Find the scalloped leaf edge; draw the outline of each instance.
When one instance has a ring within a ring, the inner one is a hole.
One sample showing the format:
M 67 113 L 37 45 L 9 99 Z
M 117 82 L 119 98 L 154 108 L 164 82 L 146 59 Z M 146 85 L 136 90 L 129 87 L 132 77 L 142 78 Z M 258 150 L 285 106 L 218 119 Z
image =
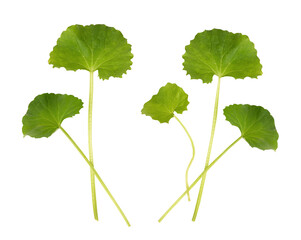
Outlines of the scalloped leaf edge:
M 168 82 L 168 83 L 160 88 L 157 93 L 153 95 L 151 99 L 144 104 L 142 109 L 141 112 L 143 114 L 152 118 L 153 120 L 158 121 L 162 124 L 162 123 L 166 123 L 168 124 L 170 120 L 174 117 L 174 113 L 173 111 L 172 116 L 167 122 L 165 121 L 161 121 L 152 117 L 152 116 L 143 112 L 143 111 L 145 104 L 146 104 L 151 101 L 158 95 L 161 88 L 169 84 L 175 85 L 179 87 L 176 83 L 172 83 Z M 188 110 L 187 106 L 188 106 L 190 102 L 188 101 L 188 97 L 187 98 L 187 102 L 188 102 L 186 107 L 184 108 L 182 112 L 179 112 L 179 114 L 182 114 L 183 112 Z M 183 90 L 185 94 L 187 93 Z M 186 95 L 188 96 L 188 94 Z
M 234 106 L 245 106 L 256 107 L 261 109 L 267 111 L 267 112 L 271 118 L 274 124 L 277 136 L 276 141 L 276 148 L 274 149 L 261 149 L 255 146 L 250 145 L 248 141 L 246 140 L 242 134 L 241 135 L 244 140 L 248 143 L 250 147 L 259 149 L 263 151 L 268 150 L 272 150 L 276 151 L 278 148 L 278 144 L 279 134 L 276 128 L 275 121 L 274 117 L 271 115 L 270 111 L 265 108 L 261 106 L 256 105 L 244 104 L 232 104 L 227 106 L 223 109 L 223 113 L 225 117 L 225 118 L 231 125 L 237 127 L 235 128 L 239 128 L 237 126 L 232 124 L 227 118 L 224 112 L 227 107 Z M 239 130 L 241 133 L 240 129 Z
M 253 46 L 255 50 L 256 56 L 258 60 L 258 62 L 261 67 L 261 73 L 259 74 L 255 77 L 249 77 L 249 78 L 254 79 L 258 79 L 259 76 L 262 76 L 263 73 L 262 70 L 263 67 L 257 54 L 259 53 L 255 47 L 254 41 L 253 43 L 248 36 L 241 33 L 233 33 L 227 30 L 220 29 L 216 28 L 214 28 L 210 30 L 205 30 L 201 32 L 197 33 L 193 39 L 189 41 L 189 44 L 185 46 L 185 52 L 182 56 L 182 57 L 184 60 L 183 64 L 182 62 L 183 69 L 186 73 L 186 77 L 188 75 L 190 76 L 190 80 L 202 80 L 203 83 L 208 84 L 212 82 L 213 81 L 213 77 L 215 76 L 220 77 L 214 74 L 213 75 L 211 79 L 211 81 L 205 81 L 202 79 L 197 78 L 193 78 L 187 71 L 187 68 L 186 70 L 184 64 L 185 60 L 184 56 L 186 53 L 186 47 L 192 44 L 190 43 L 196 38 L 198 34 L 200 34 L 204 32 L 207 32 L 215 30 L 220 30 L 226 32 L 231 33 L 235 35 L 239 35 L 247 37 L 247 38 L 251 43 Z M 231 77 L 235 79 L 236 80 L 243 80 L 248 77 L 248 76 L 241 78 L 235 78 L 231 76 L 222 76 L 219 78 L 227 77 Z
M 81 99 L 76 97 L 73 95 L 66 94 L 54 93 L 42 93 L 44 94 L 40 94 L 35 97 L 28 105 L 28 106 L 27 110 L 25 114 L 22 118 L 22 128 L 23 138 L 27 136 L 38 139 L 38 138 L 42 138 L 45 136 L 41 137 L 34 137 L 27 134 L 24 134 L 23 129 L 24 124 L 24 120 L 28 112 L 28 110 L 30 107 L 34 102 L 39 97 L 43 95 L 54 95 L 67 96 L 71 96 L 75 98 L 81 102 L 81 108 L 72 116 L 67 118 L 72 118 L 76 115 L 80 113 L 80 111 L 83 107 L 84 103 Z M 52 133 L 52 134 L 46 137 L 44 138 L 49 138 L 51 135 L 56 132 L 58 128 Z
M 48 64 L 53 66 L 51 67 L 54 68 L 58 68 L 58 69 L 62 68 L 66 70 L 67 71 L 71 71 L 75 72 L 79 70 L 85 70 L 89 72 L 91 71 L 84 69 L 78 69 L 74 70 L 72 69 L 68 69 L 62 66 L 57 66 L 53 63 L 51 61 L 51 55 L 55 48 L 57 47 L 58 43 L 58 42 L 61 37 L 70 27 L 77 26 L 81 26 L 85 27 L 92 26 L 101 25 L 105 26 L 109 28 L 112 28 L 117 31 L 123 36 L 126 41 L 126 45 L 127 43 L 130 47 L 131 51 L 131 55 L 129 68 L 126 69 L 125 72 L 120 75 L 116 76 L 111 76 L 107 78 L 101 78 L 99 77 L 99 73 L 97 73 L 98 78 L 101 80 L 108 80 L 111 78 L 121 78 L 128 73 L 126 72 L 132 69 L 131 67 L 133 63 L 131 59 L 133 59 L 134 56 L 132 52 L 132 45 L 129 43 L 128 42 L 127 38 L 125 38 L 121 31 L 113 27 L 105 25 L 106 24 L 93 24 L 87 25 L 75 24 L 67 27 L 67 29 L 63 31 L 62 32 L 57 40 L 55 45 L 52 49 L 52 50 L 49 54 Z M 98 69 L 97 69 L 92 72 L 99 71 L 99 69 Z

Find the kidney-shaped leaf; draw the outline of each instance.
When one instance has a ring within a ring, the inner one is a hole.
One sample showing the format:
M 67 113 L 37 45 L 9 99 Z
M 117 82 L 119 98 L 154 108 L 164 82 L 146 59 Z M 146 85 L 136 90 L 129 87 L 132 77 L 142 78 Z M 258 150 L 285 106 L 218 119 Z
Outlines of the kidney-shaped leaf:
M 22 130 L 24 135 L 28 135 L 35 138 L 48 137 L 52 135 L 60 126 L 63 120 L 74 115 L 79 113 L 79 111 L 83 106 L 83 102 L 79 99 L 71 95 L 66 95 L 49 93 L 45 93 L 37 96 L 29 105 L 27 113 L 24 116 L 22 120 L 23 126 Z
M 175 84 L 167 83 L 166 85 L 160 88 L 158 93 L 152 97 L 149 101 L 145 103 L 141 113 L 151 117 L 152 119 L 157 120 L 161 123 L 168 123 L 170 119 L 174 116 L 174 112 L 181 113 L 186 110 L 189 103 L 188 99 L 188 95 L 185 93 L 183 89 Z
M 78 25 L 73 25 L 67 28 L 67 30 L 63 32 L 57 41 L 57 45 L 55 46 L 50 54 L 49 64 L 51 64 L 55 67 L 63 67 L 67 70 L 73 70 L 75 71 L 79 69 L 87 70 L 91 72 L 98 70 L 99 79 L 107 79 L 110 77 L 120 77 L 129 70 L 132 63 L 131 60 L 133 56 L 131 52 L 131 46 L 123 36 L 121 32 L 112 27 L 98 24 L 99 25 L 90 25 L 86 26 Z
M 183 56 L 184 60 L 183 66 L 192 79 L 202 79 L 204 83 L 208 83 L 212 82 L 213 74 L 220 77 L 229 76 L 233 77 L 236 79 L 242 79 L 246 77 L 256 78 L 262 74 L 262 66 L 258 57 L 257 56 L 257 52 L 253 44 L 246 35 L 238 33 L 235 34 L 230 32 L 218 29 L 214 29 L 212 30 L 207 30 L 197 34 L 193 40 L 185 47 L 186 51 Z
M 275 127 L 274 119 L 271 115 L 268 110 L 264 109 L 263 107 L 250 105 L 238 105 L 234 104 L 234 105 L 227 106 L 224 110 L 224 114 L 226 118 L 232 125 L 236 126 L 240 129 L 242 137 L 248 142 L 251 147 L 256 147 L 262 150 L 271 149 L 276 150 L 278 145 L 277 142 L 279 136 Z

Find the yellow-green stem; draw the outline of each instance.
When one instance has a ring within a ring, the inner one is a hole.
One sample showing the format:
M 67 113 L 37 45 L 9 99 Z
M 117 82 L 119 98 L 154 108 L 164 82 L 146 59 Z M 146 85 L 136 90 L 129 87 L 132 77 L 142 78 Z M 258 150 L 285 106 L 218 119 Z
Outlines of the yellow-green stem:
M 194 143 L 188 131 L 184 125 L 175 114 L 174 116 L 177 121 L 178 121 L 185 131 L 191 143 L 192 149 L 192 157 L 190 161 L 186 170 L 185 179 L 186 186 L 187 192 L 188 201 L 190 201 L 189 187 L 188 178 L 188 173 L 191 165 L 194 159 L 195 155 L 195 148 Z
M 93 157 L 92 136 L 92 120 L 93 100 L 93 72 L 90 72 L 90 78 L 89 93 L 89 97 L 88 116 L 88 137 L 89 155 L 89 159 L 92 165 L 94 166 Z M 95 220 L 98 220 L 97 202 L 96 198 L 95 181 L 95 177 L 94 173 L 91 168 L 90 172 L 91 182 L 92 201 L 93 207 L 93 211 Z
M 65 135 L 71 142 L 73 145 L 78 151 L 90 167 L 90 169 L 99 181 L 100 183 L 103 187 L 118 210 L 129 227 L 130 225 L 130 224 L 124 213 L 118 204 L 101 178 L 95 169 L 93 165 L 85 155 L 83 152 L 71 137 L 61 126 L 59 127 Z
M 204 170 L 194 182 L 189 186 L 188 190 L 185 191 L 171 206 L 161 217 L 158 221 L 161 222 L 166 216 L 180 201 L 187 193 L 187 191 L 192 189 L 197 183 L 207 172 L 223 155 L 239 141 L 242 137 L 241 135 L 238 139 L 237 139 L 222 152 L 211 164 L 204 169 Z
M 211 133 L 208 149 L 207 154 L 205 165 L 205 170 L 209 163 L 210 157 L 212 148 L 215 130 L 217 118 L 218 108 L 219 97 L 220 87 L 220 78 L 219 76 L 218 81 L 216 93 L 214 110 L 213 117 Z M 198 211 L 200 204 L 204 186 L 206 178 L 206 173 L 205 173 L 202 179 L 195 208 L 192 220 L 195 221 Z

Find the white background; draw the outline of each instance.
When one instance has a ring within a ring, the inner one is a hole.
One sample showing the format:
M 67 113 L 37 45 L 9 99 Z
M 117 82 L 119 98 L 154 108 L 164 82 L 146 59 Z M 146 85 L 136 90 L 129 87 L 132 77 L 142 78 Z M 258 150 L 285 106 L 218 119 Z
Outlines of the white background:
M 0 172 L 0 239 L 186 239 L 301 239 L 301 214 L 300 109 L 301 21 L 299 1 L 241 1 L 166 1 L 162 0 L 142 1 L 88 1 L 22 1 L 2 1 L 0 8 L 1 31 L 0 46 L 1 149 Z M 199 212 L 196 223 L 191 221 L 199 185 L 191 191 L 192 203 L 184 198 L 160 225 L 157 220 L 185 189 L 184 174 L 191 155 L 191 147 L 185 132 L 174 119 L 168 124 L 161 124 L 140 113 L 143 104 L 167 82 L 178 83 L 189 95 L 188 111 L 179 116 L 190 132 L 195 142 L 197 154 L 190 173 L 191 182 L 202 172 L 209 139 L 217 79 L 211 84 L 203 84 L 201 80 L 191 80 L 182 69 L 184 48 L 197 33 L 211 28 L 218 28 L 248 35 L 254 43 L 263 67 L 263 75 L 256 79 L 235 80 L 231 78 L 223 78 L 221 86 L 220 105 L 212 158 L 216 157 L 220 152 L 239 136 L 239 131 L 225 120 L 221 110 L 226 106 L 235 103 L 245 103 L 263 106 L 273 114 L 280 137 L 277 152 L 251 149 L 243 139 L 233 148 L 209 171 Z M 87 154 L 87 130 L 88 72 L 82 71 L 75 72 L 52 68 L 48 63 L 49 54 L 63 30 L 74 24 L 105 24 L 119 29 L 131 44 L 134 55 L 132 69 L 121 79 L 95 80 L 93 132 L 95 166 L 133 225 L 129 229 L 98 182 L 96 187 L 100 220 L 96 222 L 93 218 L 90 188 L 89 167 L 59 130 L 48 139 L 23 138 L 21 121 L 29 103 L 36 95 L 47 92 L 72 94 L 82 99 L 85 105 L 80 114 L 63 122 L 63 126 Z

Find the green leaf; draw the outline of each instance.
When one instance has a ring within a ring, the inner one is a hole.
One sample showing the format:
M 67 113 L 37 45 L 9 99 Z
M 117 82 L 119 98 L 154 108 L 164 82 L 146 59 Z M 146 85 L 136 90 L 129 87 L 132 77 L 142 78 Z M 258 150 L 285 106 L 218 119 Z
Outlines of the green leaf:
M 237 126 L 240 130 L 243 138 L 248 142 L 250 146 L 258 148 L 262 150 L 271 149 L 276 150 L 278 146 L 277 141 L 279 136 L 275 127 L 274 120 L 269 111 L 260 106 L 244 105 L 238 105 L 234 104 L 234 105 L 227 106 L 224 110 L 224 115 L 226 116 L 226 120 L 230 122 L 232 125 Z
M 151 117 L 152 119 L 157 120 L 161 123 L 168 123 L 170 119 L 174 116 L 174 112 L 181 113 L 186 110 L 189 103 L 188 99 L 188 95 L 185 93 L 183 89 L 175 84 L 167 83 L 166 85 L 160 88 L 158 94 L 154 95 L 149 101 L 145 103 L 141 113 Z
M 183 56 L 184 60 L 183 66 L 192 79 L 202 79 L 204 83 L 208 83 L 212 82 L 213 74 L 219 77 L 230 76 L 236 79 L 242 79 L 246 77 L 256 78 L 260 75 L 262 75 L 262 66 L 258 57 L 257 56 L 257 52 L 253 44 L 246 35 L 238 33 L 235 34 L 230 32 L 218 29 L 214 29 L 205 31 L 197 34 L 193 40 L 185 47 L 186 51 Z
M 92 72 L 98 70 L 99 78 L 104 80 L 110 77 L 120 77 L 129 70 L 132 63 L 131 59 L 133 58 L 131 51 L 131 46 L 123 36 L 121 32 L 112 27 L 108 27 L 104 25 L 91 25 L 87 26 L 77 25 L 72 25 L 63 32 L 58 40 L 56 45 L 50 55 L 49 63 L 58 68 L 63 67 L 67 70 L 73 70 L 75 71 L 79 69 L 86 70 Z
M 66 95 L 49 93 L 45 93 L 37 96 L 29 105 L 27 113 L 24 116 L 22 120 L 23 126 L 22 130 L 24 135 L 28 135 L 35 138 L 48 137 L 52 135 L 61 125 L 62 121 L 67 118 L 76 115 L 83 106 L 83 102 L 79 99 L 71 95 Z

